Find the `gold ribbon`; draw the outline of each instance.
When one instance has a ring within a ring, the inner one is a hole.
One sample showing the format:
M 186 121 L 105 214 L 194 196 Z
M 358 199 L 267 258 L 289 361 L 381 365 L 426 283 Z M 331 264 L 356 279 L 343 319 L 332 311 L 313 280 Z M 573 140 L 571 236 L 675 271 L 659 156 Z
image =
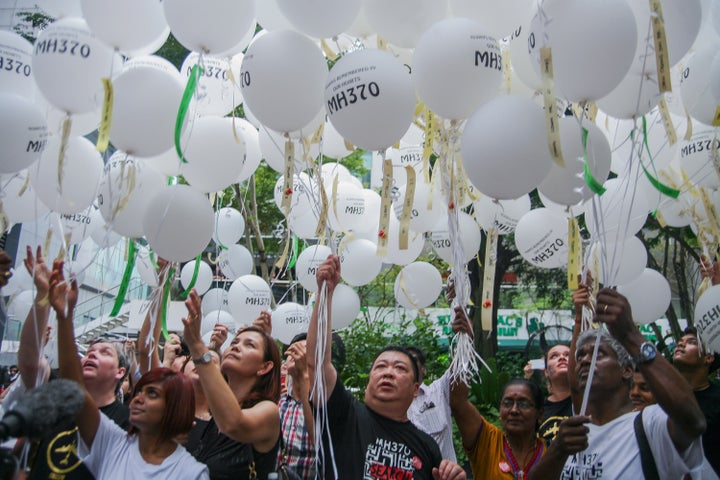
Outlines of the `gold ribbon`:
M 677 133 L 670 114 L 666 99 L 663 97 L 658 104 L 658 108 L 661 115 L 662 120 L 665 130 L 669 145 L 674 145 L 677 141 Z
M 96 145 L 96 150 L 102 153 L 107 150 L 109 143 L 110 128 L 112 119 L 112 115 L 114 96 L 113 86 L 110 78 L 104 77 L 102 80 L 104 91 L 104 99 L 102 109 L 101 122 L 98 131 L 98 137 Z
M 411 165 L 405 167 L 407 177 L 407 181 L 405 194 L 399 228 L 399 249 L 404 250 L 408 249 L 409 226 L 411 218 L 415 193 L 416 179 L 416 174 L 414 169 Z
M 481 323 L 483 331 L 492 332 L 493 317 L 492 316 L 493 308 L 492 304 L 494 295 L 494 287 L 496 272 L 496 265 L 498 241 L 498 230 L 493 226 L 487 233 L 486 244 L 485 261 L 481 307 Z
M 559 119 L 556 110 L 556 98 L 554 90 L 554 81 L 552 59 L 552 51 L 550 47 L 543 47 L 541 50 L 541 73 L 543 85 L 543 95 L 545 110 L 546 128 L 549 150 L 554 161 L 561 168 L 565 167 L 560 140 L 559 123 Z
M 287 218 L 289 214 L 291 206 L 293 190 L 294 172 L 294 159 L 295 155 L 294 150 L 294 145 L 291 139 L 287 138 L 285 142 L 285 147 L 284 151 L 285 155 L 284 176 L 283 194 L 281 206 L 285 216 Z
M 579 289 L 578 278 L 580 271 L 580 234 L 577 220 L 573 217 L 568 218 L 568 243 L 569 247 L 568 252 L 568 267 L 567 271 L 568 289 L 573 291 Z
M 72 124 L 72 118 L 68 115 L 64 120 L 62 126 L 61 140 L 60 145 L 58 157 L 58 174 L 57 172 L 58 190 L 61 195 L 62 193 L 62 179 L 64 167 L 65 154 L 66 152 Z
M 655 49 L 657 69 L 658 82 L 660 93 L 668 92 L 672 91 L 671 85 L 670 68 L 662 9 L 661 0 L 650 0 L 650 15 L 652 26 Z
M 380 217 L 377 248 L 376 252 L 377 256 L 384 257 L 387 255 L 388 240 L 390 223 L 391 195 L 393 180 L 393 168 L 391 159 L 383 159 L 383 178 L 381 194 Z M 385 157 L 385 151 L 382 156 Z

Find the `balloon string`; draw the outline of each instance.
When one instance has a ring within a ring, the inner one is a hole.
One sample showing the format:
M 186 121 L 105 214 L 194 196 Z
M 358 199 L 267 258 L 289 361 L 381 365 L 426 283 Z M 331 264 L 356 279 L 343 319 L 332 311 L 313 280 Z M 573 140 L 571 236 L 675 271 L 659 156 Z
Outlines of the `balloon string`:
M 161 319 L 162 323 L 161 327 L 163 336 L 167 342 L 169 339 L 169 335 L 167 327 L 167 308 L 169 295 L 170 291 L 170 287 L 175 273 L 175 269 L 171 267 L 169 270 L 164 286 L 163 291 L 161 310 Z M 195 273 L 197 275 L 197 267 Z M 197 266 L 200 263 L 196 263 Z
M 197 87 L 198 78 L 203 72 L 202 68 L 197 64 L 192 67 L 191 72 L 186 85 L 179 108 L 175 126 L 174 138 L 176 153 L 183 163 L 187 163 L 187 160 L 184 156 L 181 145 L 181 138 L 183 127 L 190 103 L 193 97 Z
M 585 181 L 588 186 L 592 192 L 600 196 L 604 194 L 606 190 L 601 183 L 596 180 L 592 173 L 588 163 L 587 156 L 587 150 L 588 130 L 582 126 L 582 136 L 583 154 L 584 176 Z
M 664 184 L 652 175 L 645 166 L 640 158 L 640 163 L 646 176 L 652 185 L 662 194 L 672 198 L 677 199 L 681 191 L 672 188 Z M 642 120 L 643 138 L 643 143 L 648 155 L 651 166 L 655 169 L 647 138 L 647 123 L 646 118 L 643 114 Z

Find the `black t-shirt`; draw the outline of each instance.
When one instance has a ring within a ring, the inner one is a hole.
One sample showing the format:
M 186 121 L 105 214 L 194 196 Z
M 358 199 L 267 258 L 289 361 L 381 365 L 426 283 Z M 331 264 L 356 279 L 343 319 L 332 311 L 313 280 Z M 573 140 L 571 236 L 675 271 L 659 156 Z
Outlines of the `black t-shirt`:
M 48 438 L 33 446 L 30 463 L 32 467 L 28 480 L 45 480 L 49 479 L 56 480 L 93 480 L 94 476 L 82 463 L 77 454 L 77 428 L 74 419 L 66 421 L 52 433 Z M 123 403 L 116 401 L 106 406 L 100 407 L 100 411 L 125 430 L 129 427 L 129 411 Z
M 432 479 L 432 467 L 438 467 L 442 459 L 441 453 L 435 441 L 427 434 L 421 431 L 409 421 L 399 422 L 391 420 L 373 411 L 353 397 L 344 387 L 339 377 L 327 405 L 328 419 L 335 462 L 340 479 Z M 325 431 L 323 438 L 325 449 L 325 458 L 329 459 L 330 451 Z M 325 478 L 329 479 L 333 478 L 332 468 L 326 460 Z
M 185 448 L 198 461 L 207 465 L 212 480 L 231 480 L 249 478 L 249 465 L 254 460 L 258 479 L 267 478 L 268 473 L 275 471 L 275 466 L 279 441 L 271 451 L 263 453 L 255 451 L 251 444 L 238 442 L 219 432 L 214 419 L 208 421 L 195 418 L 195 424 L 189 434 L 188 441 Z
M 711 465 L 717 474 L 720 475 L 720 384 L 711 383 L 710 387 L 704 390 L 694 392 L 699 405 L 706 418 L 707 427 L 702 439 L 703 447 L 705 455 Z
M 551 401 L 545 398 L 543 416 L 540 421 L 540 425 L 538 435 L 549 443 L 552 442 L 557 434 L 560 422 L 572 415 L 572 401 L 570 396 L 565 399 L 557 402 Z

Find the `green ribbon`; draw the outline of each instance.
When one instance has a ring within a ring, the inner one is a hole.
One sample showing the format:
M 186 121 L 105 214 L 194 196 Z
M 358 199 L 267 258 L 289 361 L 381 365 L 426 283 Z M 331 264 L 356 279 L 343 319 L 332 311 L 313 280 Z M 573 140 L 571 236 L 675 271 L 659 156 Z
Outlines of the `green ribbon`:
M 680 191 L 672 188 L 662 183 L 650 173 L 641 160 L 640 163 L 646 176 L 652 185 L 661 193 L 676 200 L 680 194 Z M 643 142 L 652 166 L 655 169 L 647 138 L 647 124 L 645 115 L 642 118 L 643 138 Z
M 166 319 L 167 311 L 167 307 L 170 290 L 170 286 L 175 273 L 175 268 L 170 268 L 165 282 L 162 300 L 162 305 L 159 307 L 162 309 L 161 318 L 161 325 L 162 333 L 166 341 L 170 340 L 169 339 L 169 334 L 167 328 L 167 323 Z
M 592 192 L 600 196 L 604 194 L 606 190 L 602 185 L 602 184 L 595 179 L 590 169 L 587 158 L 587 142 L 589 131 L 583 127 L 582 130 L 583 157 L 584 171 L 584 178 L 586 183 Z
M 198 275 L 199 270 L 199 266 L 201 262 L 201 258 L 202 254 L 198 254 L 196 258 L 195 257 L 195 262 L 193 274 L 190 282 L 186 290 L 181 293 L 181 298 L 186 298 L 194 287 L 196 283 Z
M 292 256 L 288 264 L 288 269 L 290 269 L 294 267 L 297 261 L 299 245 L 298 238 L 296 235 L 293 235 L 293 243 Z
M 114 306 L 109 316 L 113 317 L 117 316 L 124 302 L 127 292 L 131 276 L 134 266 L 137 252 L 137 248 L 134 240 L 129 239 L 128 256 L 128 261 L 125 268 Z
M 197 85 L 198 78 L 203 72 L 201 67 L 195 64 L 192 69 L 180 104 L 175 126 L 175 146 L 178 157 L 182 160 L 183 163 L 187 163 L 187 159 L 184 157 L 180 143 L 182 130 L 190 103 L 195 92 Z

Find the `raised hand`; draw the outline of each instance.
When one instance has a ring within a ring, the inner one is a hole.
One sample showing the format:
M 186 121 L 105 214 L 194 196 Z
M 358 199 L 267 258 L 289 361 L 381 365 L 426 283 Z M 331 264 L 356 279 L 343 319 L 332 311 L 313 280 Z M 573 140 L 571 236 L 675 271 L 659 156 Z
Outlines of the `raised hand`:
M 336 255 L 330 255 L 318 268 L 316 275 L 317 282 L 320 287 L 323 283 L 325 283 L 329 293 L 332 293 L 340 280 L 340 276 L 341 266 L 339 257 Z
M 269 335 L 272 335 L 272 324 L 271 315 L 270 311 L 265 310 L 260 312 L 259 316 L 253 321 L 253 326 L 259 328 Z
M 701 255 L 700 271 L 702 278 L 709 278 L 712 285 L 716 285 L 720 284 L 720 263 L 716 261 L 711 261 L 706 255 Z
M 196 357 L 204 351 L 205 347 L 201 335 L 201 326 L 202 318 L 201 299 L 196 290 L 192 289 L 188 297 L 184 302 L 188 311 L 188 316 L 182 319 L 184 326 L 184 332 L 183 337 L 191 353 Z
M 12 265 L 12 259 L 4 250 L 0 249 L 0 287 L 7 285 L 8 281 L 12 275 L 11 269 Z
M 37 255 L 33 256 L 32 248 L 28 245 L 26 248 L 26 257 L 24 260 L 24 264 L 28 272 L 33 279 L 37 291 L 36 295 L 41 298 L 48 294 L 50 284 L 51 270 L 46 263 L 42 254 L 42 247 L 37 245 L 36 254 Z
M 60 260 L 55 260 L 53 264 L 53 269 L 50 278 L 48 295 L 50 304 L 55 311 L 58 320 L 72 320 L 73 313 L 77 302 L 78 294 L 78 285 L 74 278 L 69 282 L 65 280 L 63 270 L 64 262 Z
M 444 458 L 441 462 L 439 467 L 433 468 L 432 473 L 434 480 L 466 480 L 466 473 L 460 465 Z

